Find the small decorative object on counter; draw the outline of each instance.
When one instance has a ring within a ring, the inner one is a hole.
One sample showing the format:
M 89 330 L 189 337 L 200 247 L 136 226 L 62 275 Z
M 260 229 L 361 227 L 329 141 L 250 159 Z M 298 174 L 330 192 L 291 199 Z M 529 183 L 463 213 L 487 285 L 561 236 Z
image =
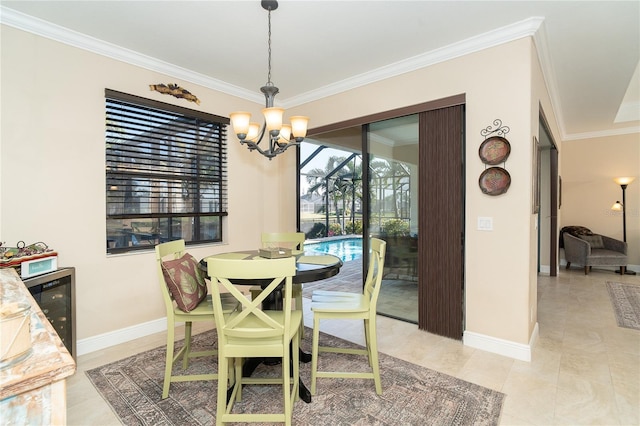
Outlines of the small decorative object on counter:
M 57 269 L 57 252 L 51 249 L 44 242 L 38 242 L 28 245 L 23 241 L 19 241 L 15 247 L 7 247 L 4 243 L 0 243 L 0 268 L 7 267 L 15 267 L 22 278 L 26 278 L 48 272 L 51 272 Z

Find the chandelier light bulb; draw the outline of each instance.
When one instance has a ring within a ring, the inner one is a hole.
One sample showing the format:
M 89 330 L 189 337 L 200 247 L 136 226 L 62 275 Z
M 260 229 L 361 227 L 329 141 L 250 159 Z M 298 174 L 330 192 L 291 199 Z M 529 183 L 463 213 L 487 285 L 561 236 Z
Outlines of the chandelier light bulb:
M 278 140 L 278 143 L 284 144 L 289 143 L 291 135 L 291 130 L 292 130 L 291 126 L 292 125 L 284 124 L 280 130 L 280 136 Z
M 246 138 L 246 140 L 253 142 L 257 142 L 258 136 L 259 138 L 260 128 L 260 124 L 255 122 L 251 122 L 249 125 L 249 129 Z
M 300 138 L 302 141 L 302 138 L 306 137 L 308 122 L 310 117 L 302 116 L 292 116 L 291 119 L 292 134 L 296 139 Z
M 262 109 L 265 120 L 267 129 L 271 132 L 280 130 L 282 126 L 284 108 L 272 107 Z
M 230 118 L 234 131 L 240 140 L 244 139 L 249 131 L 249 127 L 251 115 L 250 113 L 243 111 L 235 112 L 230 114 Z

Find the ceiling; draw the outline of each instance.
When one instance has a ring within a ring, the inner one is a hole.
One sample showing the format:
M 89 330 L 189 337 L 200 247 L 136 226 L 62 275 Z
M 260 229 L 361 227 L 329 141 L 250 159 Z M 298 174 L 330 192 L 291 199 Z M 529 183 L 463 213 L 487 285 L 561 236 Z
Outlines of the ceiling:
M 344 1 L 284 0 L 272 14 L 272 81 L 281 89 L 276 103 L 289 107 L 523 37 L 533 36 L 564 140 L 640 132 L 640 1 Z M 168 74 L 187 81 L 259 102 L 264 101 L 258 90 L 267 80 L 267 14 L 258 1 L 1 1 L 0 19 L 2 23 Z M 509 67 L 509 58 L 504 58 L 504 66 Z M 488 69 L 468 72 L 492 72 Z

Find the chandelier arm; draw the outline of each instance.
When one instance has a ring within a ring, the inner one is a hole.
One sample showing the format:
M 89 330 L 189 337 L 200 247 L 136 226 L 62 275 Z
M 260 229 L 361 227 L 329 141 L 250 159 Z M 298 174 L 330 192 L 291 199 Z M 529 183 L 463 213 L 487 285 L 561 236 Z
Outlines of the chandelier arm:
M 261 127 L 261 129 L 258 137 L 257 138 L 257 142 L 255 142 L 256 147 L 262 140 L 266 131 L 267 125 L 266 127 L 266 122 L 264 122 Z
M 301 143 L 292 141 L 288 143 L 284 144 L 280 143 L 275 139 L 269 138 L 269 149 L 263 149 L 256 143 L 252 141 L 243 141 L 243 144 L 247 145 L 249 150 L 256 150 L 262 155 L 270 159 L 270 160 L 278 155 L 282 153 L 292 146 L 297 146 Z
M 267 157 L 271 158 L 271 157 L 275 156 L 275 154 L 271 154 L 270 150 L 264 150 L 260 148 L 257 144 L 251 141 L 245 141 L 245 143 L 250 151 L 255 150 L 257 151 L 264 156 Z

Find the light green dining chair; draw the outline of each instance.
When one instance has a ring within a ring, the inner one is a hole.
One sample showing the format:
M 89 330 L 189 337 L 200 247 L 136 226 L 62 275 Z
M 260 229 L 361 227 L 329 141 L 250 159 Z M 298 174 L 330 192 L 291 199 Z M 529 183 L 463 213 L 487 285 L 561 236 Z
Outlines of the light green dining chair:
M 304 244 L 306 237 L 303 232 L 276 232 L 270 233 L 266 232 L 261 235 L 262 248 L 277 247 L 282 247 L 291 249 L 293 254 L 296 258 L 304 253 Z M 295 310 L 303 310 L 303 300 L 302 296 L 303 290 L 303 285 L 294 283 L 292 290 L 292 296 L 295 301 Z M 300 331 L 300 339 L 302 339 L 304 335 L 304 324 L 302 324 Z
M 264 232 L 261 236 L 261 240 L 263 248 L 270 247 L 283 247 L 291 249 L 293 255 L 304 252 L 304 244 L 306 237 L 304 233 L 300 232 L 272 232 L 274 233 Z
M 371 254 L 363 293 L 359 294 L 346 292 L 313 290 L 311 308 L 313 312 L 314 320 L 312 349 L 311 392 L 315 396 L 317 379 L 330 377 L 341 378 L 374 379 L 376 393 L 380 395 L 382 391 L 378 357 L 376 325 L 376 308 L 382 280 L 386 247 L 386 242 L 376 238 L 370 238 Z M 343 320 L 363 320 L 364 326 L 366 349 L 337 347 L 319 346 L 320 321 L 324 319 Z M 327 352 L 366 355 L 370 368 L 370 372 L 343 372 L 323 370 L 318 370 L 318 362 L 319 354 Z
M 295 259 L 291 257 L 279 259 L 256 259 L 246 260 L 209 258 L 208 263 L 208 274 L 212 281 L 213 306 L 216 316 L 218 339 L 218 368 L 219 374 L 217 398 L 216 424 L 220 425 L 230 422 L 282 422 L 291 425 L 294 402 L 298 399 L 299 377 L 299 352 L 298 333 L 302 319 L 302 311 L 292 309 L 292 277 L 296 272 Z M 233 412 L 235 401 L 241 401 L 243 385 L 257 385 L 255 384 L 282 385 L 283 411 L 278 413 L 245 413 Z M 250 377 L 242 377 L 242 363 L 245 358 L 281 358 L 282 375 L 278 378 Z M 258 280 L 272 280 L 255 298 L 249 298 L 232 282 L 236 280 Z M 281 289 L 284 293 L 282 310 L 261 310 L 262 301 L 275 291 Z M 221 289 L 232 295 L 244 308 L 224 315 Z M 234 383 L 227 403 L 226 375 L 230 366 L 234 366 Z
M 160 244 L 155 247 L 157 269 L 161 292 L 165 304 L 167 323 L 167 339 L 165 369 L 162 395 L 162 399 L 167 398 L 171 383 L 188 381 L 211 380 L 218 379 L 218 373 L 202 374 L 191 374 L 173 375 L 173 364 L 181 358 L 183 371 L 187 369 L 191 358 L 202 357 L 213 357 L 217 354 L 217 350 L 197 351 L 191 351 L 191 345 L 192 323 L 199 321 L 209 322 L 213 325 L 215 321 L 211 295 L 208 295 L 190 311 L 186 312 L 180 308 L 171 293 L 165 274 L 169 262 L 182 259 L 183 271 L 189 271 L 193 274 L 197 273 L 198 264 L 193 264 L 193 258 L 185 253 L 185 240 L 177 240 Z M 175 328 L 184 322 L 184 346 L 175 354 Z M 223 312 L 231 312 L 237 308 L 238 304 L 236 300 L 227 296 L 224 300 Z M 189 283 L 179 283 L 186 287 L 195 282 L 195 277 L 184 277 Z

